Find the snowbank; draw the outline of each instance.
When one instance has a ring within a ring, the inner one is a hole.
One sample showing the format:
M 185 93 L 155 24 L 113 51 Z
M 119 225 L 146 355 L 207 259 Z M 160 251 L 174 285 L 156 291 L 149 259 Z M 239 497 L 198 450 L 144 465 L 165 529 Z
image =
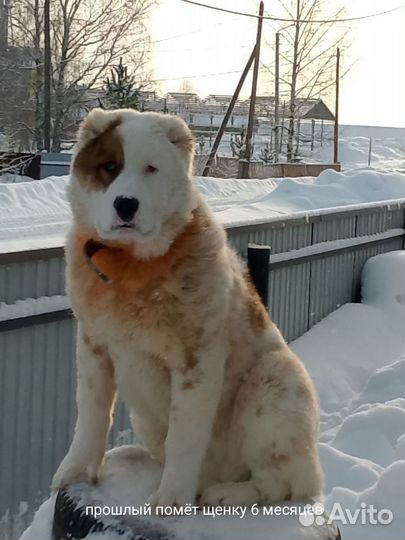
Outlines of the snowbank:
M 8 304 L 4 302 L 0 302 L 0 321 L 3 321 L 15 319 L 22 317 L 28 317 L 61 310 L 70 309 L 70 303 L 66 295 L 56 295 L 55 296 L 49 297 L 29 298 L 22 300 L 18 300 L 12 304 Z
M 292 348 L 304 361 L 316 383 L 321 403 L 321 458 L 326 474 L 326 507 L 330 512 L 336 502 L 353 513 L 364 505 L 373 505 L 379 509 L 387 509 L 394 513 L 394 522 L 386 525 L 338 525 L 345 540 L 402 540 L 405 536 L 404 512 L 405 494 L 405 473 L 404 469 L 405 447 L 405 275 L 405 252 L 392 252 L 369 259 L 363 271 L 362 282 L 362 304 L 347 304 L 331 314 L 292 344 Z
M 393 173 L 382 173 L 370 169 L 353 172 L 338 173 L 332 170 L 326 170 L 318 177 L 255 180 L 225 179 L 196 177 L 196 181 L 201 192 L 207 199 L 218 219 L 226 226 L 231 226 L 266 221 L 321 209 L 341 208 L 350 205 L 361 205 L 381 201 L 391 201 L 405 198 L 405 175 Z M 47 241 L 65 234 L 70 218 L 70 211 L 66 196 L 68 177 L 50 177 L 44 180 L 15 184 L 0 184 L 0 241 L 14 241 L 19 238 L 47 237 Z
M 347 304 L 327 317 L 299 339 L 292 343 L 292 347 L 302 358 L 315 380 L 321 403 L 321 432 L 320 455 L 326 476 L 324 507 L 333 513 L 345 540 L 403 540 L 405 536 L 405 472 L 404 468 L 405 446 L 405 341 L 404 337 L 405 319 L 405 252 L 392 252 L 371 258 L 365 265 L 362 278 L 362 304 Z M 247 538 L 262 538 L 279 540 L 287 534 L 288 540 L 297 540 L 308 537 L 306 528 L 287 520 L 269 523 L 265 532 L 262 523 L 238 519 L 238 533 Z M 49 540 L 50 522 L 52 517 L 53 499 L 45 502 L 38 512 L 32 525 L 23 536 L 21 540 Z M 365 512 L 372 504 L 385 521 L 392 511 L 393 521 L 386 524 L 373 524 L 370 519 L 359 514 L 355 524 L 349 524 L 357 512 Z M 235 537 L 229 524 L 218 520 L 214 528 L 223 539 Z M 157 482 L 156 471 L 144 472 L 144 477 L 138 481 L 144 486 Z M 123 501 L 128 505 L 128 481 L 126 469 L 120 471 L 124 488 Z M 183 532 L 183 536 L 194 531 L 191 523 L 190 529 Z M 134 499 L 133 505 L 143 503 Z M 104 489 L 111 489 L 106 482 Z

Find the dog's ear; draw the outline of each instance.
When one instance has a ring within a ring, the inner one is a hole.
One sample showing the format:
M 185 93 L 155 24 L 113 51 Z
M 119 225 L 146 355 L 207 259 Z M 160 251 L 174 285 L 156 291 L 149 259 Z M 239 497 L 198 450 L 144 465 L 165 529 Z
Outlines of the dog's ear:
M 172 144 L 173 144 L 180 150 L 186 165 L 187 170 L 190 174 L 193 161 L 195 149 L 195 138 L 184 120 L 176 115 L 160 115 L 160 121 L 165 133 Z
M 100 108 L 95 108 L 89 112 L 89 113 L 80 125 L 77 136 L 77 146 L 81 149 L 108 130 L 120 125 L 122 117 L 121 111 L 106 111 Z

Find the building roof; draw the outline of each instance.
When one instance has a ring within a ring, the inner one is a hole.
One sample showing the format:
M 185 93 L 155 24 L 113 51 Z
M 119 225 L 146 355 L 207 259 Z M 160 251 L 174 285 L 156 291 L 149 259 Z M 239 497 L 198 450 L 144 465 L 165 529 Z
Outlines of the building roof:
M 184 102 L 196 102 L 200 101 L 200 100 L 199 96 L 195 93 L 179 92 L 168 92 L 166 96 L 168 100 L 172 100 Z
M 334 121 L 335 119 L 334 115 L 322 100 L 323 99 L 298 99 L 295 100 L 296 106 L 299 110 L 299 114 L 300 118 L 305 119 L 317 119 L 329 121 Z
M 213 102 L 228 103 L 231 101 L 232 97 L 232 95 L 225 95 L 215 94 L 211 94 L 207 96 L 204 101 L 207 102 Z

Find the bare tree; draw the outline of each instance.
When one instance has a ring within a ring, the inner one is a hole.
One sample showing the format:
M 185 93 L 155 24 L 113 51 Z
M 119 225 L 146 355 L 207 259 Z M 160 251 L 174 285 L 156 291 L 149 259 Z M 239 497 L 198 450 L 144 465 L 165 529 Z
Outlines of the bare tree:
M 195 93 L 195 89 L 193 83 L 188 79 L 183 79 L 179 85 L 179 92 L 186 93 Z
M 0 114 L 5 117 L 1 120 L 2 128 L 12 132 L 12 139 L 17 147 L 24 150 L 42 149 L 42 126 L 41 97 L 43 61 L 41 47 L 41 41 L 43 29 L 43 15 L 38 8 L 39 0 L 16 0 L 6 7 L 12 11 L 8 15 L 7 39 L 8 43 L 6 48 L 0 52 L 0 78 L 6 87 L 4 92 L 0 91 Z
M 302 108 L 308 100 L 327 96 L 335 82 L 334 73 L 336 46 L 344 47 L 348 44 L 348 29 L 340 26 L 337 22 L 344 14 L 344 8 L 339 8 L 332 12 L 326 10 L 327 0 L 291 0 L 290 5 L 285 4 L 283 0 L 278 0 L 284 13 L 280 18 L 291 19 L 291 23 L 282 23 L 277 31 L 280 32 L 280 55 L 281 59 L 280 78 L 281 95 L 288 100 L 288 122 L 287 158 L 289 162 L 293 157 L 293 143 L 295 131 L 295 122 L 299 116 Z M 273 78 L 274 74 L 272 68 L 264 66 Z M 321 20 L 325 22 L 315 22 Z
M 145 21 L 154 0 L 134 0 L 130 3 L 126 0 L 60 0 L 53 4 L 53 47 L 54 114 L 52 150 L 60 150 L 61 138 L 64 128 L 68 130 L 70 121 L 69 114 L 74 106 L 84 101 L 89 91 L 99 85 L 108 70 L 123 57 L 127 64 L 131 65 L 131 72 L 141 79 L 146 69 L 149 42 L 145 26 Z
M 110 69 L 122 57 L 140 81 L 148 80 L 148 63 L 149 37 L 145 26 L 150 9 L 154 5 L 156 0 L 113 0 L 51 0 L 52 104 L 52 151 L 60 151 L 63 136 L 72 132 L 88 104 L 97 103 L 96 95 L 99 90 L 101 94 L 103 81 Z M 10 15 L 13 32 L 14 45 L 34 51 L 35 60 L 31 68 L 35 74 L 35 124 L 32 130 L 36 136 L 38 148 L 41 148 L 42 131 L 43 55 L 43 0 L 16 0 Z

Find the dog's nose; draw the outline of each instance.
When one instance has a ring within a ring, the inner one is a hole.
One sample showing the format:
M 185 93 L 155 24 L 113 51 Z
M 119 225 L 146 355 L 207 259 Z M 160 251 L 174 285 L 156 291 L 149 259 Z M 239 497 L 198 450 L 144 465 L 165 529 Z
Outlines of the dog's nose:
M 132 197 L 118 196 L 114 201 L 113 205 L 118 215 L 122 221 L 126 222 L 130 222 L 133 218 L 139 206 L 139 202 L 138 199 Z

